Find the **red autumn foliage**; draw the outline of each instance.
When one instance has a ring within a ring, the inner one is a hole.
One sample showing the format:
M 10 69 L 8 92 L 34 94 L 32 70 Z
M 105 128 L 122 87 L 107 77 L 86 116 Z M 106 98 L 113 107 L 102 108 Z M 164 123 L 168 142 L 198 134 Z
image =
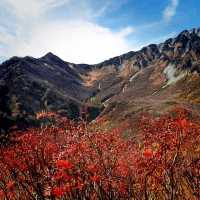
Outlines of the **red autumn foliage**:
M 145 149 L 143 154 L 145 158 L 146 158 L 149 159 L 147 158 L 152 158 L 153 154 L 153 153 L 152 149 L 148 148 L 149 149 Z
M 124 126 L 108 131 L 90 130 L 85 123 L 76 123 L 64 118 L 57 119 L 55 124 L 44 126 L 40 129 L 31 129 L 23 133 L 17 133 L 12 145 L 0 148 L 0 199 L 22 200 L 35 199 L 95 199 L 93 200 L 102 199 L 129 199 L 133 200 L 152 199 L 200 199 L 200 125 L 198 121 L 189 120 L 187 112 L 183 110 L 176 110 L 177 116 L 165 116 L 158 118 L 154 118 L 148 115 L 141 118 L 139 130 L 136 135 L 133 131 L 133 137 L 124 138 Z
M 65 192 L 64 188 L 60 187 L 56 187 L 52 189 L 52 195 L 56 197 L 62 197 L 62 196 Z
M 58 160 L 56 163 L 57 168 L 66 169 L 72 169 L 73 167 L 73 165 L 67 160 Z
M 14 189 L 15 182 L 11 180 L 6 184 L 8 190 L 10 190 Z
M 90 178 L 92 182 L 97 183 L 100 181 L 100 176 L 96 175 L 92 176 Z

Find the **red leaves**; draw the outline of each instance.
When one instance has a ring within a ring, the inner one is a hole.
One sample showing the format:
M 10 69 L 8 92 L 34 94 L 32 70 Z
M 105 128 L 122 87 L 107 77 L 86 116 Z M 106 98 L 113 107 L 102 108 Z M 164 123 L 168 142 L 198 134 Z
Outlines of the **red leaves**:
M 96 175 L 92 176 L 89 178 L 93 181 L 91 182 L 98 183 L 100 180 L 100 176 Z
M 0 155 L 0 190 L 0 200 L 2 195 L 2 200 L 7 195 L 15 200 L 19 194 L 28 200 L 30 194 L 37 195 L 39 198 L 43 190 L 44 196 L 60 198 L 83 199 L 90 197 L 95 200 L 102 198 L 105 199 L 110 195 L 115 199 L 127 199 L 127 197 L 135 199 L 143 199 L 143 195 L 146 189 L 152 194 L 156 196 L 161 194 L 167 196 L 164 186 L 169 186 L 170 177 L 166 180 L 169 170 L 173 168 L 177 182 L 184 178 L 185 169 L 190 170 L 190 172 L 196 179 L 199 175 L 199 169 L 196 164 L 191 164 L 193 157 L 198 158 L 198 153 L 192 154 L 189 152 L 199 152 L 199 132 L 200 128 L 199 124 L 195 122 L 191 123 L 182 113 L 181 116 L 174 118 L 167 116 L 155 119 L 148 116 L 142 118 L 138 133 L 133 139 L 123 138 L 123 133 L 126 126 L 108 131 L 104 131 L 86 130 L 85 124 L 75 123 L 66 119 L 59 119 L 54 126 L 48 126 L 43 129 L 31 129 L 23 134 L 17 135 L 13 146 L 8 146 L 1 150 Z
M 184 117 L 183 119 L 179 119 L 177 120 L 177 124 L 184 132 L 187 131 L 188 127 L 189 129 L 189 124 L 190 124 Z
M 67 160 L 58 160 L 56 163 L 57 168 L 64 169 L 72 169 L 73 167 L 73 165 Z
M 5 194 L 3 190 L 0 190 L 0 199 L 4 199 L 5 195 Z
M 76 184 L 76 187 L 74 187 L 80 191 L 83 190 L 83 189 L 85 185 L 81 180 L 78 180 Z
M 91 164 L 87 166 L 88 171 L 94 174 L 95 173 L 98 171 L 97 166 L 95 164 Z
M 58 173 L 57 171 L 53 177 L 54 180 L 57 181 L 64 179 L 64 180 L 69 181 L 73 178 L 72 176 L 62 171 L 58 171 Z
M 15 182 L 11 180 L 6 184 L 7 189 L 9 190 L 13 190 L 15 185 Z
M 70 185 L 68 183 L 67 185 L 58 187 L 54 187 L 52 190 L 52 195 L 55 197 L 60 198 L 67 193 L 70 193 L 72 189 Z
M 120 182 L 118 188 L 119 186 L 119 192 L 123 194 L 126 194 L 127 192 L 127 186 L 124 184 Z
M 58 187 L 56 187 L 52 189 L 52 192 L 53 196 L 58 197 L 59 198 L 63 196 L 65 192 L 64 188 Z
M 124 158 L 122 159 L 117 162 L 115 171 L 116 175 L 123 177 L 127 178 L 126 177 L 130 174 L 129 173 L 130 168 L 126 160 Z
M 146 148 L 143 153 L 144 157 L 148 159 L 149 159 L 153 157 L 153 153 L 152 149 L 148 148 Z

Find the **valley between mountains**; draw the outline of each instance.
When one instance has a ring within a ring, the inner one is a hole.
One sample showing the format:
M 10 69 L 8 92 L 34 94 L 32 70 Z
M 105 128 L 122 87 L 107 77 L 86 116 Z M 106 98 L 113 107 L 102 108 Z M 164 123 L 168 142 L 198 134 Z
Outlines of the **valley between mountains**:
M 160 44 L 151 44 L 138 51 L 132 51 L 97 64 L 92 65 L 82 64 L 75 64 L 64 61 L 52 53 L 48 53 L 41 58 L 25 57 L 13 57 L 0 65 L 0 200 L 142 200 L 200 200 L 200 27 L 190 30 L 186 30 Z
M 171 38 L 160 44 L 152 44 L 143 48 L 136 52 L 129 52 L 123 55 L 115 57 L 98 64 L 93 65 L 68 63 L 51 53 L 37 59 L 29 56 L 22 58 L 14 57 L 6 61 L 0 65 L 0 105 L 1 131 L 6 131 L 15 124 L 21 128 L 26 127 L 34 123 L 37 112 L 46 111 L 51 111 L 60 113 L 65 115 L 72 119 L 79 119 L 82 106 L 87 105 L 89 116 L 89 121 L 93 120 L 98 116 L 104 116 L 113 120 L 112 121 L 124 119 L 131 117 L 135 118 L 140 113 L 144 111 L 155 114 L 164 113 L 174 106 L 181 106 L 190 110 L 195 116 L 199 114 L 200 92 L 200 29 L 196 28 L 191 30 L 186 30 L 182 32 L 175 38 Z

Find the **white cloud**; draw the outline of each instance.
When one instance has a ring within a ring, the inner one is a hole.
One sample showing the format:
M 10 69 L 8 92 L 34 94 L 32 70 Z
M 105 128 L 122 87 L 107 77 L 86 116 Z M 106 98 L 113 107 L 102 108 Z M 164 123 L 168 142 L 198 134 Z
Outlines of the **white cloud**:
M 111 6 L 113 2 L 111 1 L 113 0 L 106 0 L 103 4 L 103 5 L 98 8 L 95 9 L 95 13 L 94 10 L 90 8 L 89 11 L 90 9 L 90 16 L 95 17 L 96 17 L 96 18 L 105 14 L 108 9 L 110 9 Z
M 15 55 L 20 56 L 29 55 L 39 57 L 50 51 L 59 56 L 67 61 L 78 63 L 82 62 L 89 63 L 96 63 L 108 58 L 127 52 L 131 49 L 126 39 L 127 34 L 132 33 L 130 28 L 117 32 L 113 32 L 109 29 L 90 22 L 84 21 L 69 21 L 67 22 L 55 22 L 46 24 L 42 24 L 38 26 L 33 29 L 30 37 L 28 41 L 18 40 L 12 40 L 12 44 L 9 49 L 10 55 Z
M 121 37 L 125 37 L 128 36 L 134 32 L 134 28 L 129 26 L 127 28 L 126 26 L 123 30 L 122 29 L 119 33 Z
M 179 0 L 170 0 L 170 3 L 169 4 L 165 9 L 163 13 L 163 19 L 167 22 L 169 22 L 176 13 L 177 8 L 179 4 Z
M 77 5 L 75 5 L 73 0 L 59 0 L 61 1 L 53 0 L 1 0 L 0 7 L 5 9 L 6 13 L 9 17 L 6 19 L 9 23 L 5 23 L 4 19 L 0 19 L 0 49 L 1 57 L 22 56 L 29 55 L 35 57 L 40 57 L 50 51 L 67 61 L 78 63 L 82 62 L 87 63 L 96 63 L 131 50 L 127 37 L 130 34 L 135 30 L 131 27 L 125 27 L 118 31 L 114 31 L 95 22 L 95 18 L 102 14 L 108 8 L 109 4 L 105 4 L 95 15 L 89 14 L 92 13 L 92 8 L 86 1 Z M 55 19 L 49 18 L 49 14 L 55 14 L 58 8 L 66 8 L 66 12 L 70 12 L 74 14 L 68 18 L 59 18 Z M 93 18 L 89 20 L 88 15 L 92 15 Z M 80 12 L 83 19 L 80 21 Z M 79 17 L 74 17 L 76 15 Z
M 8 9 L 11 10 L 13 15 L 19 19 L 23 20 L 27 20 L 37 18 L 39 18 L 48 11 L 56 7 L 62 6 L 64 4 L 68 3 L 69 0 L 58 0 L 60 1 L 54 0 L 2 0 L 1 4 Z

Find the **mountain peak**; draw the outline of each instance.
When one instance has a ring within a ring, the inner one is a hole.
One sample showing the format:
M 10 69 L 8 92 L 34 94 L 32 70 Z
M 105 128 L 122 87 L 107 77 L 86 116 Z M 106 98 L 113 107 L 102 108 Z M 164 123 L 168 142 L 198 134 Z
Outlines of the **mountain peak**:
M 198 28 L 194 28 L 188 31 L 191 33 L 194 33 L 200 35 L 200 27 Z
M 64 62 L 62 59 L 51 52 L 48 52 L 48 53 L 39 59 L 44 60 L 51 63 L 56 63 L 62 65 L 60 64 L 65 64 L 65 60 Z
M 56 55 L 51 52 L 49 52 L 42 57 L 43 58 L 53 58 L 58 57 Z

